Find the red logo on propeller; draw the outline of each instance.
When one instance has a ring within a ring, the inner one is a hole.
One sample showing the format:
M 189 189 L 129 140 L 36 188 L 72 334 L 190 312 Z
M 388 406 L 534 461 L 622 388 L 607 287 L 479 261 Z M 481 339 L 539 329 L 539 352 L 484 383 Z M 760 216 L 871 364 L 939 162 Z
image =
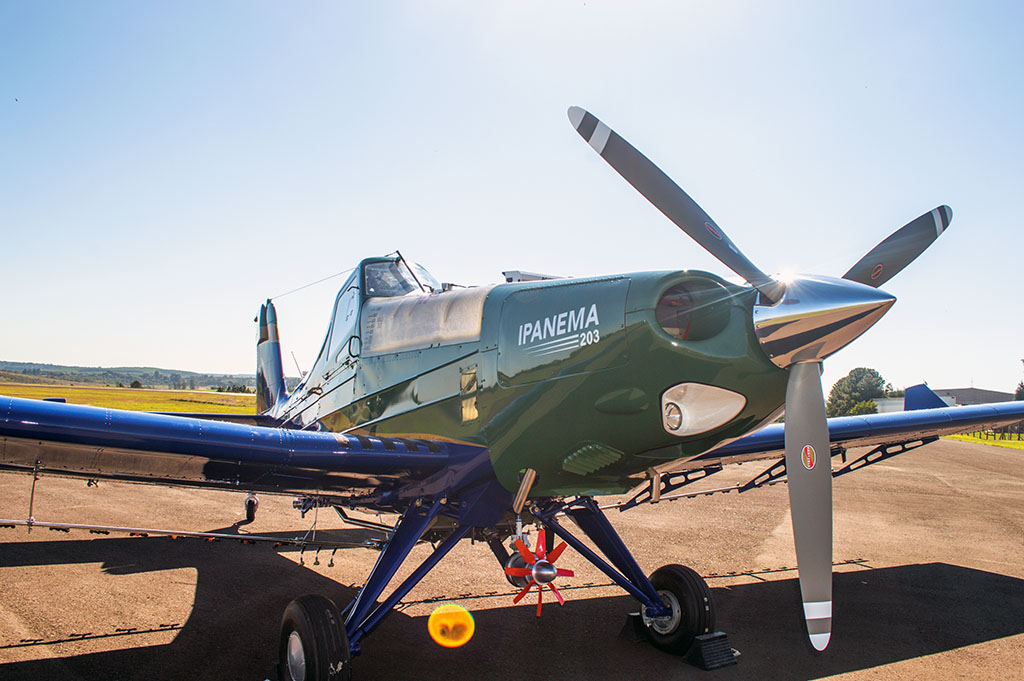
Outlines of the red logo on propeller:
M 535 585 L 538 590 L 537 617 L 541 616 L 543 590 L 546 585 L 555 596 L 560 605 L 564 605 L 564 598 L 551 582 L 556 576 L 573 577 L 575 573 L 571 570 L 557 569 L 552 566 L 567 546 L 564 541 L 552 550 L 550 554 L 546 554 L 545 534 L 544 530 L 540 528 L 537 538 L 537 551 L 535 556 L 521 539 L 516 539 L 515 544 L 526 566 L 522 568 L 510 567 L 505 567 L 505 573 L 511 576 L 527 578 L 529 584 L 514 598 L 513 603 L 518 603 Z
M 722 240 L 723 238 L 722 234 L 718 230 L 716 227 L 709 222 L 705 222 L 705 227 L 709 232 L 713 236 L 718 240 Z
M 813 470 L 816 459 L 816 454 L 814 448 L 810 445 L 805 445 L 802 450 L 801 456 L 801 460 L 804 467 L 809 470 Z
M 878 264 L 873 270 L 870 276 L 871 279 L 874 280 L 878 278 L 881 274 L 883 270 L 883 264 Z

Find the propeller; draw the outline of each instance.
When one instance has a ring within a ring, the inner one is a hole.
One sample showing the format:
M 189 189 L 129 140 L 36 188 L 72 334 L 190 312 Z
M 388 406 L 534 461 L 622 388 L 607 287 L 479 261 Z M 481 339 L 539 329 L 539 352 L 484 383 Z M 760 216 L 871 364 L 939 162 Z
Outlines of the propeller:
M 784 284 L 765 274 L 743 254 L 698 204 L 643 154 L 589 112 L 572 106 L 567 113 L 575 129 L 607 163 L 690 237 L 761 293 L 753 311 L 755 332 L 770 361 L 789 372 L 785 400 L 785 458 L 800 585 L 808 636 L 816 650 L 824 650 L 830 640 L 832 609 L 832 486 L 830 442 L 821 383 L 822 361 L 861 335 L 888 311 L 896 299 L 878 288 L 921 254 L 949 225 L 952 215 L 950 207 L 942 205 L 897 230 L 858 261 L 842 278 L 803 275 Z
M 537 610 L 537 617 L 541 616 L 543 593 L 545 585 L 553 593 L 560 605 L 564 605 L 564 599 L 558 590 L 551 582 L 558 576 L 573 577 L 575 573 L 571 570 L 554 568 L 554 564 L 566 547 L 566 543 L 562 542 L 548 554 L 546 553 L 545 532 L 543 528 L 538 531 L 536 556 L 520 537 L 514 543 L 525 564 L 525 567 L 505 567 L 505 573 L 510 576 L 527 578 L 528 584 L 513 598 L 513 603 L 518 604 L 535 585 L 538 593 Z
M 842 278 L 874 287 L 880 287 L 915 259 L 934 242 L 949 225 L 952 218 L 952 209 L 948 206 L 942 205 L 920 216 L 892 234 L 870 251 L 845 274 Z
M 608 164 L 683 231 L 730 269 L 747 281 L 773 303 L 780 299 L 784 286 L 761 271 L 740 251 L 724 232 L 693 199 L 651 161 L 628 142 L 587 111 L 575 106 L 568 109 L 569 119 L 577 131 Z
M 785 457 L 794 539 L 798 563 L 800 588 L 809 638 L 816 650 L 824 650 L 830 639 L 832 602 L 832 499 L 829 435 L 820 378 L 821 362 L 803 362 L 791 366 L 786 392 Z

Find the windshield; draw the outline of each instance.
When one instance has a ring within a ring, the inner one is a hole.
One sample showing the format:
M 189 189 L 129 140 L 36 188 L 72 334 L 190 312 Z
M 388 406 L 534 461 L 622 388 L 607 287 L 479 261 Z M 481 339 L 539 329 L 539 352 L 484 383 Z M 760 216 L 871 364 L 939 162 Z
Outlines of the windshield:
M 439 290 L 440 286 L 434 278 L 420 265 L 414 263 L 415 276 L 403 259 L 397 261 L 368 263 L 364 267 L 364 273 L 366 285 L 366 296 L 371 297 L 398 297 L 410 294 L 423 292 L 421 284 L 430 291 Z

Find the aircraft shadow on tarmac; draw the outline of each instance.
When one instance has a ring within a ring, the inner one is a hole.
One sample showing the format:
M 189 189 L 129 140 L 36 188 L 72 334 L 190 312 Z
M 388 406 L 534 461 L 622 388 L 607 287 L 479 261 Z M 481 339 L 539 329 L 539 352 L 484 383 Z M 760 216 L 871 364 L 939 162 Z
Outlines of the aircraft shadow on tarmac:
M 833 643 L 825 654 L 816 654 L 805 640 L 795 579 L 713 588 L 721 628 L 729 634 L 731 644 L 743 653 L 738 665 L 712 673 L 716 679 L 762 678 L 799 679 L 854 671 L 1024 633 L 1024 580 L 947 564 L 934 563 L 836 573 Z M 355 596 L 355 590 L 296 564 L 270 547 L 152 537 L 0 543 L 0 568 L 101 562 L 105 571 L 124 574 L 188 567 L 198 570 L 193 609 L 172 643 L 42 660 L 0 664 L 0 679 L 74 678 L 91 679 L 275 678 L 276 648 L 281 611 L 294 596 L 318 592 L 344 605 Z M 428 640 L 424 618 L 394 612 L 364 644 L 364 654 L 353 662 L 356 679 L 434 679 L 471 678 L 522 679 L 525 665 L 540 677 L 613 678 L 657 674 L 664 678 L 689 678 L 705 674 L 677 658 L 616 636 L 634 602 L 626 596 L 585 598 L 586 589 L 573 589 L 564 609 L 547 602 L 542 619 L 534 617 L 534 607 L 511 606 L 475 611 L 476 635 L 464 648 L 442 649 Z M 333 530 L 330 540 L 359 542 L 371 535 L 360 530 Z M 507 588 L 496 566 L 494 589 Z M 4 651 L 20 642 L 0 640 L 0 660 Z M 63 608 L 61 594 L 53 594 L 52 607 Z

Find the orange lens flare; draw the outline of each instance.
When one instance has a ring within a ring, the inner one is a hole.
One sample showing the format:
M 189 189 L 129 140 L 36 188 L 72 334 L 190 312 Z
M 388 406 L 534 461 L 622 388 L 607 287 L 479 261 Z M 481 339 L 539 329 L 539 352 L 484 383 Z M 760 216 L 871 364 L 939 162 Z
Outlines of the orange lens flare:
M 444 647 L 453 648 L 462 646 L 472 638 L 475 630 L 475 623 L 472 615 L 466 608 L 455 604 L 447 603 L 439 606 L 429 615 L 427 626 L 428 632 L 435 643 Z

